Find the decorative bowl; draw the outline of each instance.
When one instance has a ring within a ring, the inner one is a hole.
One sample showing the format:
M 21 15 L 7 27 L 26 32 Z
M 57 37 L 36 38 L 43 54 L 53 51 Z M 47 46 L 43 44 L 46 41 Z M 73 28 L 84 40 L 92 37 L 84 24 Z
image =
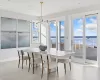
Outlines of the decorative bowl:
M 45 51 L 47 48 L 48 47 L 44 45 L 40 45 L 39 48 L 41 51 Z

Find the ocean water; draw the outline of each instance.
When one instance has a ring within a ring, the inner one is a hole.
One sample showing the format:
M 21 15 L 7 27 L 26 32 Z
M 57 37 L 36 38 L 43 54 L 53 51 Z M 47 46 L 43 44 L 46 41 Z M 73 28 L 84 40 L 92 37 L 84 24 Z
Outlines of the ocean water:
M 86 45 L 91 46 L 97 46 L 97 38 L 86 38 Z M 74 44 L 83 44 L 83 38 L 74 38 L 74 42 L 73 40 Z M 52 43 L 55 44 L 56 42 L 56 38 L 51 38 Z M 64 38 L 61 38 L 60 42 L 61 40 L 61 43 L 64 43 Z

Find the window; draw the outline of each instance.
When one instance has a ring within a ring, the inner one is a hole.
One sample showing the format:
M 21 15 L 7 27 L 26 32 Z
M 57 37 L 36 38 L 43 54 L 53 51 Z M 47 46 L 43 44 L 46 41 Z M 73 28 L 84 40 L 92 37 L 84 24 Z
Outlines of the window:
M 64 21 L 60 21 L 60 50 L 64 50 Z
M 39 25 L 34 23 L 33 21 L 32 26 L 32 42 L 34 43 L 38 43 L 39 41 Z
M 30 33 L 24 32 L 18 32 L 18 47 L 29 47 L 30 45 Z
M 85 18 L 85 24 L 86 22 L 85 27 L 85 33 L 86 39 L 85 37 L 86 47 L 86 59 L 90 60 L 94 60 L 97 61 L 97 36 L 98 38 L 97 33 L 97 26 L 98 28 L 97 23 L 97 15 L 95 14 L 93 15 L 87 15 Z
M 30 47 L 30 22 L 23 20 L 18 20 L 18 47 Z
M 9 18 L 1 17 L 1 42 L 0 40 L 1 44 L 1 49 L 3 49 L 16 48 L 17 46 L 17 41 L 18 43 L 18 47 L 29 47 L 30 45 L 30 22 L 25 20 L 20 20 Z
M 41 24 L 41 44 L 46 45 L 47 43 L 47 39 L 46 36 L 47 38 L 46 26 L 43 25 L 45 24 Z
M 6 18 L 2 17 L 1 20 L 1 49 L 14 48 L 16 48 L 16 21 L 17 23 L 16 19 Z
M 14 48 L 16 48 L 16 32 L 10 31 L 11 32 L 8 31 L 4 32 L 6 31 L 2 31 L 1 34 L 1 49 Z
M 84 38 L 83 31 L 83 18 L 77 18 L 73 19 L 72 23 L 73 21 L 73 48 L 75 52 L 75 57 L 79 58 L 83 58 L 83 36 Z
M 54 22 L 51 22 L 50 25 L 50 34 L 51 44 L 51 48 L 56 48 L 56 33 L 57 29 L 56 31 L 56 26 Z

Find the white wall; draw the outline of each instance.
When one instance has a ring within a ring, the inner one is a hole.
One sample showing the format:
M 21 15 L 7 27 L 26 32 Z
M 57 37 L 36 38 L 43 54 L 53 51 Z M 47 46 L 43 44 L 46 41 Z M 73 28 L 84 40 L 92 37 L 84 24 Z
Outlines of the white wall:
M 3 17 L 13 18 L 17 19 L 30 20 L 34 20 L 32 21 L 37 20 L 38 20 L 38 17 L 34 16 L 32 16 L 24 14 L 14 12 L 5 10 L 1 10 L 0 8 L 0 16 Z
M 98 64 L 99 68 L 100 66 L 100 12 L 99 10 L 98 19 L 98 33 L 97 38 L 98 36 L 97 45 L 98 43 L 97 47 L 98 47 L 97 51 L 98 55 L 97 53 Z
M 83 7 L 79 8 L 65 11 L 61 12 L 48 15 L 43 18 L 47 20 L 48 19 L 52 20 L 57 19 L 58 19 L 58 17 L 61 19 L 65 18 L 63 16 L 75 14 L 87 12 L 93 11 L 100 10 L 100 5 L 91 5 L 93 6 Z
M 0 17 L 5 17 L 19 19 L 25 20 L 32 21 L 30 20 L 36 21 L 38 18 L 34 16 L 31 16 L 23 14 L 13 12 L 4 10 L 0 10 Z M 14 49 L 0 49 L 0 62 L 8 61 L 17 59 L 18 57 L 18 53 L 17 52 L 18 48 L 13 48 Z M 31 47 L 37 47 L 40 45 L 38 44 L 31 44 Z M 28 47 L 24 48 L 19 48 L 20 49 L 25 49 Z M 0 30 L 1 32 L 1 28 Z M 1 22 L 1 21 L 0 20 L 0 22 Z M 0 35 L 1 35 L 1 34 L 0 33 Z M 1 36 L 0 38 L 1 39 Z M 0 40 L 0 41 L 1 41 L 2 40 Z
M 64 36 L 65 45 L 64 43 L 65 50 L 71 50 L 71 15 L 70 17 L 69 15 L 65 17 L 65 38 Z
M 2 62 L 14 60 L 18 59 L 18 55 L 17 50 L 21 49 L 25 49 L 26 48 L 22 48 L 16 49 L 18 48 L 14 48 L 12 49 L 1 49 L 0 52 L 0 62 Z
M 37 48 L 40 46 L 40 43 L 32 43 L 30 46 L 30 47 Z

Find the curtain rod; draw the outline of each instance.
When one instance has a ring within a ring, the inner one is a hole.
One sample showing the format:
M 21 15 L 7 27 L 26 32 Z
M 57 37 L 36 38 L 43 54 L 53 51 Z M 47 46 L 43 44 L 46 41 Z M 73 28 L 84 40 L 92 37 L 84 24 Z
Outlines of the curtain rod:
M 90 14 L 84 16 L 86 16 L 95 15 L 99 13 L 93 13 L 95 14 Z
M 46 23 L 55 21 L 57 20 L 49 20 L 51 21 L 47 20 L 46 21 L 42 21 L 44 22 L 48 22 Z M 42 22 L 38 22 L 35 24 L 41 23 L 42 23 Z

